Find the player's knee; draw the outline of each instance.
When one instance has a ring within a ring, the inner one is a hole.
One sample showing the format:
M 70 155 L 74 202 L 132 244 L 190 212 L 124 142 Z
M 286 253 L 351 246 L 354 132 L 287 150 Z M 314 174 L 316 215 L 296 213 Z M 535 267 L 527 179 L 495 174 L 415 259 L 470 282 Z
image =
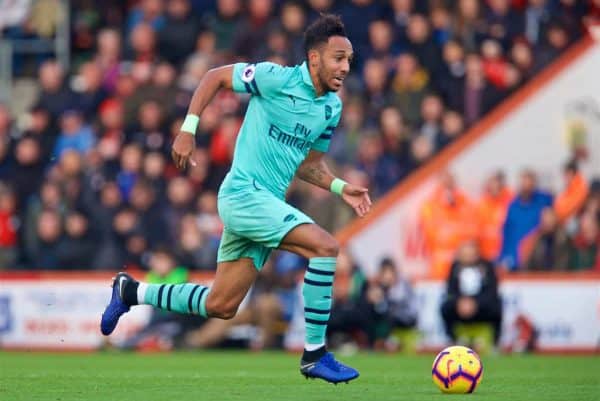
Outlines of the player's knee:
M 230 301 L 224 300 L 218 298 L 214 298 L 209 297 L 206 301 L 206 308 L 207 314 L 211 317 L 227 320 L 232 319 L 236 315 L 238 307 L 236 303 Z
M 316 250 L 317 257 L 337 257 L 339 252 L 339 245 L 336 239 L 332 236 L 327 236 L 320 241 L 318 246 Z

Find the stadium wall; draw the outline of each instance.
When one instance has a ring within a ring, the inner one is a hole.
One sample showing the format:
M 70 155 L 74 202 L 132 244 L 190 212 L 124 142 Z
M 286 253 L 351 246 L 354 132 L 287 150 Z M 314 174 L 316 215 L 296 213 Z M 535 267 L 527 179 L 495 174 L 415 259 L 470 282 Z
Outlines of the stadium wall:
M 106 344 L 118 345 L 129 335 L 143 327 L 149 319 L 151 308 L 145 306 L 137 307 L 123 317 L 115 333 L 108 338 L 101 335 L 99 329 L 100 316 L 108 300 L 111 273 L 52 273 L 2 272 L 0 278 L 0 349 L 55 350 L 94 350 Z M 517 315 L 521 315 L 531 320 L 539 332 L 539 348 L 541 352 L 600 352 L 600 273 L 584 273 L 580 274 L 553 274 L 513 275 L 502 278 L 500 287 L 504 305 L 504 317 L 502 341 L 506 346 L 513 341 L 516 331 L 513 323 Z M 439 309 L 444 290 L 444 283 L 437 281 L 420 281 L 415 284 L 420 313 L 418 327 L 422 335 L 421 348 L 427 350 L 438 349 L 446 344 Z M 302 348 L 304 325 L 301 304 L 297 325 L 291 324 L 291 335 Z M 209 284 L 213 278 L 211 274 L 199 275 L 192 276 L 193 281 Z M 291 341 L 286 343 L 292 350 L 299 347 Z
M 424 250 L 422 233 L 418 224 L 419 208 L 434 186 L 438 175 L 447 169 L 455 174 L 459 186 L 477 198 L 484 178 L 499 168 L 505 171 L 510 185 L 514 185 L 522 168 L 531 167 L 538 172 L 542 187 L 555 191 L 562 187 L 561 167 L 572 152 L 570 143 L 580 139 L 589 151 L 588 160 L 581 168 L 586 176 L 600 175 L 600 82 L 597 78 L 600 67 L 600 45 L 590 37 L 585 37 L 527 85 L 506 100 L 480 122 L 426 165 L 411 175 L 379 202 L 367 218 L 357 220 L 336 234 L 341 243 L 348 245 L 355 257 L 368 274 L 373 273 L 382 257 L 391 255 L 410 276 L 424 276 L 429 268 Z M 575 130 L 582 136 L 573 138 Z

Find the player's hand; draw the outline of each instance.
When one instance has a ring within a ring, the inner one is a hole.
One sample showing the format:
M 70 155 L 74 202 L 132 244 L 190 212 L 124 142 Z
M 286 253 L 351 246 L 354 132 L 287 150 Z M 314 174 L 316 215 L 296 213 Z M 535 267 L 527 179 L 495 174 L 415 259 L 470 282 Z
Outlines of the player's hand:
M 190 158 L 195 149 L 195 140 L 194 136 L 189 133 L 185 132 L 179 132 L 174 141 L 172 147 L 172 153 L 171 151 L 172 158 L 176 167 L 181 170 L 185 169 L 188 163 L 189 162 L 193 167 L 197 164 Z
M 368 194 L 368 189 L 354 185 L 350 184 L 346 184 L 343 188 L 342 196 L 343 200 L 353 208 L 359 217 L 362 217 L 367 214 L 370 210 L 371 202 L 370 198 Z
M 457 313 L 461 318 L 466 319 L 470 318 L 476 314 L 477 310 L 477 304 L 473 298 L 464 296 L 466 297 L 460 297 L 457 302 Z

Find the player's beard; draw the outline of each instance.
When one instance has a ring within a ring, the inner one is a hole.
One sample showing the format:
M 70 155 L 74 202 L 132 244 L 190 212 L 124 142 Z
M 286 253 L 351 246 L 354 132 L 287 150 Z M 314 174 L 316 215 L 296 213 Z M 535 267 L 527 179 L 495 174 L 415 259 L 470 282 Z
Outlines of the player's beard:
M 339 88 L 337 89 L 331 86 L 329 83 L 333 78 L 334 74 L 332 72 L 328 78 L 327 74 L 325 72 L 321 71 L 319 74 L 319 79 L 321 83 L 321 86 L 324 88 L 325 92 L 336 92 L 340 89 Z

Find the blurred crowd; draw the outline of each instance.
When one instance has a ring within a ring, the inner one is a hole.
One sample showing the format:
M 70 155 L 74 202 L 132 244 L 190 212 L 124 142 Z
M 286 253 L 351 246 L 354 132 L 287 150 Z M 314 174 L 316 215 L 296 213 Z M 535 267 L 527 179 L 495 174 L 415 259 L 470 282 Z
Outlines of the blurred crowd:
M 474 199 L 461 190 L 456 178 L 451 173 L 443 173 L 436 187 L 421 207 L 420 220 L 431 261 L 431 276 L 443 279 L 449 276 L 452 264 L 460 248 L 467 242 L 474 242 L 478 247 L 481 258 L 507 271 L 557 271 L 600 270 L 600 176 L 589 183 L 579 170 L 577 162 L 573 160 L 563 165 L 563 187 L 555 194 L 540 188 L 536 172 L 525 168 L 520 175 L 517 188 L 513 189 L 508 186 L 501 171 L 493 173 L 484 184 L 481 195 Z
M 75 0 L 69 2 L 72 65 L 68 70 L 49 57 L 15 55 L 13 62 L 16 75 L 35 74 L 40 91 L 25 111 L 11 110 L 8 104 L 0 105 L 0 266 L 4 268 L 55 269 L 117 269 L 149 266 L 151 251 L 161 247 L 171 248 L 178 263 L 193 269 L 213 270 L 222 226 L 216 210 L 216 191 L 229 166 L 237 133 L 249 98 L 222 91 L 204 111 L 197 136 L 196 167 L 180 174 L 168 158 L 172 137 L 178 132 L 194 89 L 208 68 L 242 60 L 269 60 L 290 66 L 303 60 L 302 30 L 323 11 L 341 14 L 357 56 L 342 94 L 345 109 L 329 153 L 334 170 L 346 180 L 370 187 L 376 199 L 458 137 L 499 102 L 547 65 L 583 34 L 585 25 L 600 19 L 600 1 L 554 0 L 425 1 L 325 0 L 288 1 L 270 0 L 173 0 L 105 1 Z M 51 19 L 53 0 L 15 2 L 0 20 L 3 38 L 52 37 L 62 16 Z M 305 211 L 328 230 L 334 231 L 350 221 L 353 213 L 323 190 L 295 182 L 289 192 L 289 201 Z M 516 264 L 513 250 L 505 255 L 508 264 Z

